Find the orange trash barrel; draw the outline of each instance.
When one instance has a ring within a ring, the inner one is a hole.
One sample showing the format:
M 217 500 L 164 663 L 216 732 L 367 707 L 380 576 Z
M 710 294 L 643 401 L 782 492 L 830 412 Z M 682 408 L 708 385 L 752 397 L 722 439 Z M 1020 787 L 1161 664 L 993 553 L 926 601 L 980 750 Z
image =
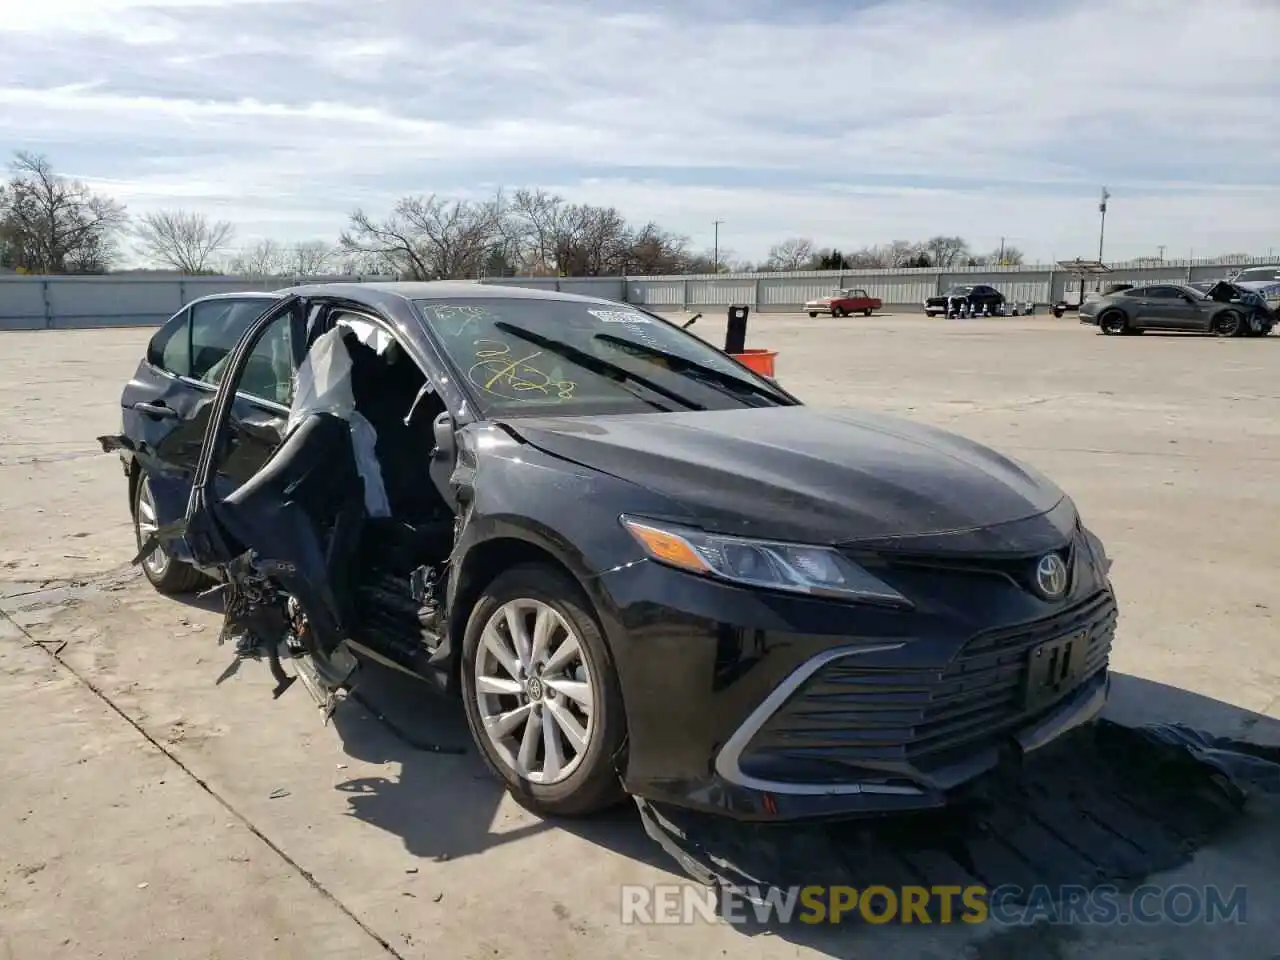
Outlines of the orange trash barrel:
M 773 378 L 775 374 L 775 360 L 778 354 L 774 351 L 756 348 L 746 349 L 741 353 L 729 354 L 736 360 L 753 371 L 766 377 Z

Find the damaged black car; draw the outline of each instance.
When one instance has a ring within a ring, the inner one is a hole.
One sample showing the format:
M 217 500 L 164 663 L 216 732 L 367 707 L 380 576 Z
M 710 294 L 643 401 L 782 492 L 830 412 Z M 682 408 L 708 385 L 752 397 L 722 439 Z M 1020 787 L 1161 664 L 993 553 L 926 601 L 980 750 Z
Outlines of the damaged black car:
M 1083 525 L 1072 500 L 1038 472 L 949 432 L 875 413 L 815 409 L 678 326 L 634 306 L 558 292 L 443 282 L 311 285 L 268 294 L 207 298 L 188 307 L 158 330 L 122 398 L 124 431 L 101 442 L 123 458 L 143 570 L 158 590 L 175 592 L 215 582 L 225 594 L 226 634 L 268 658 L 281 695 L 299 676 L 328 710 L 372 661 L 417 675 L 461 699 L 476 744 L 489 766 L 529 808 L 548 815 L 587 815 L 628 794 L 757 821 L 935 808 L 1006 757 L 1030 752 L 1097 716 L 1108 694 L 1108 661 L 1117 615 L 1103 544 Z

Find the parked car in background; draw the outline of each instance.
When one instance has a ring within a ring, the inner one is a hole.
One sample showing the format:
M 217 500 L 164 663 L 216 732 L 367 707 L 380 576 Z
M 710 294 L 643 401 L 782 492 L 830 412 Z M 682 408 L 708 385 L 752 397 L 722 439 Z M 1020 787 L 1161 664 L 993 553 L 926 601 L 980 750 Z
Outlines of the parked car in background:
M 878 298 L 871 297 L 866 290 L 858 288 L 836 289 L 826 296 L 807 301 L 804 308 L 810 317 L 817 317 L 819 313 L 828 313 L 834 317 L 842 317 L 858 313 L 868 316 L 883 307 L 882 301 Z
M 1222 337 L 1267 335 L 1274 324 L 1274 317 L 1265 305 L 1246 291 L 1235 291 L 1231 284 L 1217 283 L 1211 287 L 1212 296 L 1190 284 L 1161 284 L 1133 287 L 1105 295 L 1086 298 L 1079 308 L 1080 323 L 1098 326 L 1101 332 L 1108 335 L 1138 334 L 1150 330 L 1157 330 L 1211 333 Z
M 950 288 L 943 293 L 926 299 L 923 304 L 925 314 L 930 317 L 939 315 L 946 316 L 951 312 L 957 311 L 968 314 L 995 314 L 1002 313 L 1006 302 L 1005 296 L 995 288 L 987 285 L 958 285 Z
M 1118 613 L 1105 551 L 1062 489 L 1031 467 L 937 427 L 867 411 L 814 409 L 669 321 L 627 304 L 551 291 L 444 282 L 319 284 L 227 300 L 256 315 L 245 327 L 198 303 L 157 330 L 122 398 L 122 431 L 99 442 L 120 452 L 138 525 L 138 555 L 224 579 L 226 628 L 248 631 L 283 693 L 298 676 L 328 711 L 369 660 L 422 678 L 459 697 L 478 750 L 495 775 L 526 805 L 545 815 L 585 815 L 630 794 L 754 821 L 934 809 L 1010 754 L 1035 750 L 1099 714 L 1109 693 L 1108 662 Z M 180 586 L 154 570 L 148 574 L 161 590 Z
M 1246 268 L 1229 280 L 1236 286 L 1261 295 L 1269 308 L 1274 313 L 1280 310 L 1280 265 Z

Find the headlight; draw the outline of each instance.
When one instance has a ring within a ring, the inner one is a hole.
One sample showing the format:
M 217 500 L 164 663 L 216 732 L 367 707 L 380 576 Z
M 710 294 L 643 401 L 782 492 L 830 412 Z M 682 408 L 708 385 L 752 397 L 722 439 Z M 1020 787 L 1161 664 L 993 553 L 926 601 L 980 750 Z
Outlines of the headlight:
M 912 607 L 911 603 L 897 591 L 829 547 L 750 539 L 709 533 L 694 529 L 622 516 L 620 520 L 651 559 L 688 572 L 710 576 L 741 585 L 901 607 Z

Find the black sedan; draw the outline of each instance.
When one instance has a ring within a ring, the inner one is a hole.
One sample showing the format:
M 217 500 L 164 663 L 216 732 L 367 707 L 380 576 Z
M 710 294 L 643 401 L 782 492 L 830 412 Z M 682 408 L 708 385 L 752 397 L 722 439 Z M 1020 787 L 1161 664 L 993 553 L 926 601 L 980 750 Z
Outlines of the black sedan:
M 122 397 L 124 431 L 100 441 L 123 456 L 144 570 L 160 590 L 185 589 L 206 578 L 224 581 L 227 634 L 268 660 L 281 695 L 298 675 L 328 709 L 370 660 L 418 675 L 461 697 L 476 744 L 494 773 L 528 806 L 547 815 L 585 815 L 630 794 L 756 820 L 933 808 L 1008 755 L 1034 750 L 1099 713 L 1109 689 L 1107 665 L 1117 614 L 1103 546 L 1083 525 L 1071 500 L 1047 478 L 988 449 L 941 430 L 868 412 L 815 410 L 675 325 L 627 304 L 551 292 L 448 282 L 313 285 L 271 295 L 199 301 L 160 328 Z
M 1002 293 L 993 287 L 986 285 L 959 285 L 950 288 L 941 294 L 925 299 L 923 306 L 925 314 L 930 317 L 938 315 L 945 316 L 963 315 L 967 316 L 998 315 L 1004 313 L 1006 298 Z
M 1161 284 L 1131 287 L 1101 296 L 1088 298 L 1080 305 L 1080 323 L 1097 326 L 1103 334 L 1114 335 L 1137 334 L 1148 330 L 1195 332 L 1226 337 L 1267 335 L 1276 321 L 1260 297 L 1223 282 L 1216 282 L 1206 291 L 1190 284 Z

